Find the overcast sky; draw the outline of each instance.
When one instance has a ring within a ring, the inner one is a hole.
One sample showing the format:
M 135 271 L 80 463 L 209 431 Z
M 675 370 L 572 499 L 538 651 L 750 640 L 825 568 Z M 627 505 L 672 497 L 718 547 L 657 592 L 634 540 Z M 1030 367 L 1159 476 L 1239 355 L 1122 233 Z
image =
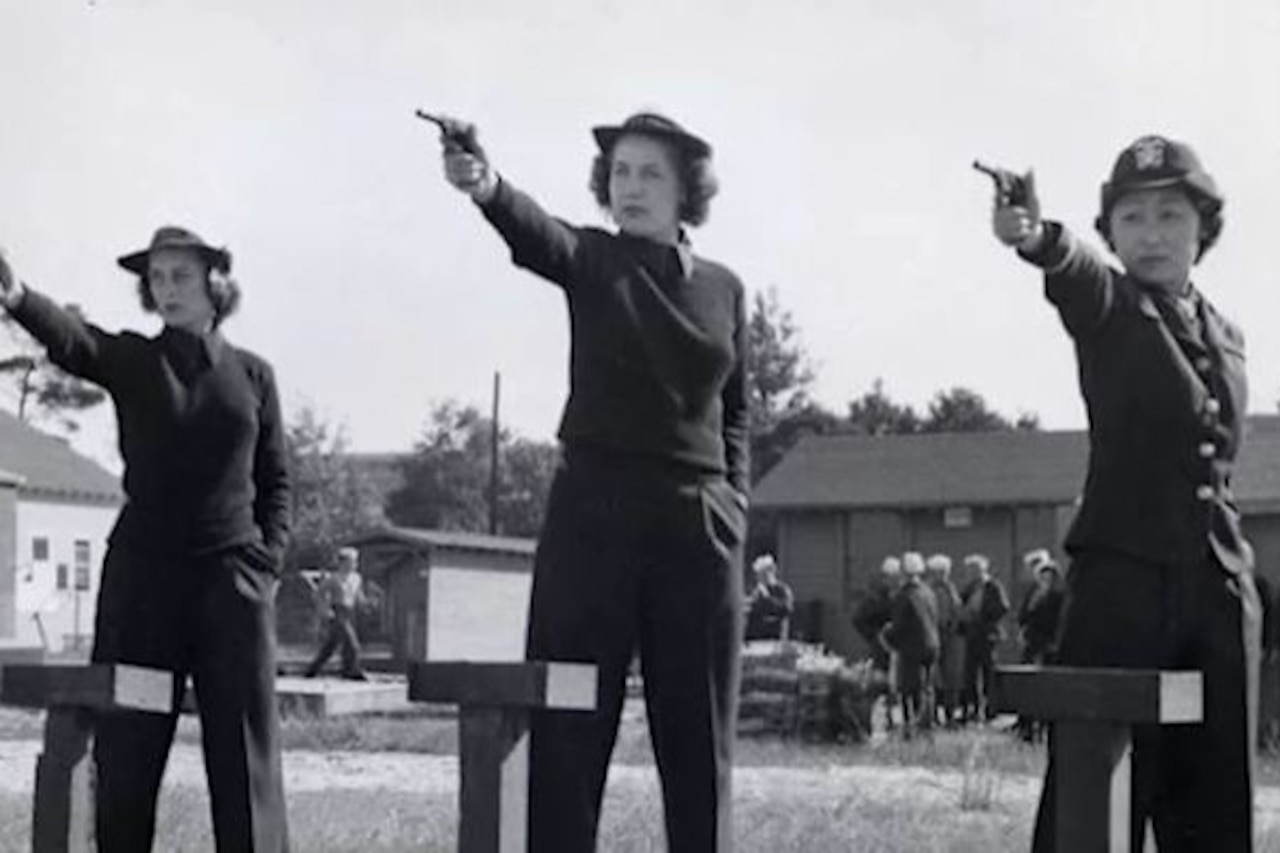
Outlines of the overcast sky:
M 0 241 L 23 278 L 109 328 L 154 329 L 113 258 L 145 244 L 157 224 L 179 222 L 232 249 L 246 299 L 227 336 L 273 361 L 288 409 L 308 403 L 343 425 L 357 450 L 406 450 L 419 435 L 433 401 L 453 398 L 487 407 L 492 373 L 502 371 L 504 421 L 530 438 L 552 437 L 566 390 L 567 340 L 563 301 L 557 289 L 511 267 L 503 244 L 465 199 L 443 183 L 435 134 L 411 115 L 419 105 L 474 120 L 498 170 L 560 215 L 586 224 L 603 222 L 585 187 L 593 147 L 588 129 L 645 107 L 663 110 L 713 142 L 722 189 L 694 247 L 736 269 L 750 290 L 776 287 L 817 367 L 816 398 L 839 411 L 880 376 L 891 396 L 922 407 L 938 389 L 964 384 L 1004 413 L 1036 412 L 1051 429 L 1083 426 L 1070 345 L 1040 293 L 1039 277 L 989 236 L 990 182 L 969 168 L 974 157 L 1035 171 L 1047 214 L 1090 236 L 1101 183 L 1120 149 L 1146 132 L 1190 140 L 1228 197 L 1224 238 L 1196 271 L 1197 284 L 1246 330 L 1254 411 L 1274 411 L 1280 395 L 1280 292 L 1275 255 L 1280 221 L 1280 5 L 1273 0 L 1090 0 L 1069 3 L 1020 0 L 649 0 L 626 3 L 609 0 L 349 0 L 0 0 Z M 112 441 L 99 415 L 77 443 L 102 457 Z

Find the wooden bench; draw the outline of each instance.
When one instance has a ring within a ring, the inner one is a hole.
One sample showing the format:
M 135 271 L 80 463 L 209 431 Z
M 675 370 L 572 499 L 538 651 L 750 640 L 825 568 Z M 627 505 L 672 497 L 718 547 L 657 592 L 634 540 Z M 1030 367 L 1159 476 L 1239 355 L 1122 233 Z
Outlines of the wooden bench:
M 170 713 L 174 706 L 174 687 L 172 673 L 125 665 L 54 665 L 16 664 L 0 667 L 0 704 L 46 710 L 42 752 L 37 761 L 32 826 L 32 848 L 35 853 L 88 853 L 94 849 L 91 742 L 93 713 L 126 710 Z
M 1132 727 L 1138 724 L 1195 724 L 1203 720 L 1203 686 L 1200 672 L 1061 667 L 1003 666 L 995 670 L 993 705 L 997 711 L 1017 713 L 1053 723 L 1052 756 L 1055 777 L 1057 850 L 1079 853 L 1128 853 L 1130 849 L 1131 759 Z
M 409 665 L 409 700 L 459 705 L 460 821 L 457 849 L 462 853 L 523 853 L 527 850 L 528 750 L 529 713 L 533 710 L 594 711 L 597 700 L 597 674 L 595 665 L 545 662 L 493 663 L 457 662 L 420 662 Z

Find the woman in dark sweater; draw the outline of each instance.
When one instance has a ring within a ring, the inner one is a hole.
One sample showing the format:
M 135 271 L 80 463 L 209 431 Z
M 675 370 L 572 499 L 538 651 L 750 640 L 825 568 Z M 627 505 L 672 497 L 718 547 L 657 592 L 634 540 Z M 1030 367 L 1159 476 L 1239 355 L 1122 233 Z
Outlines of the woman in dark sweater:
M 146 666 L 173 672 L 180 686 L 190 674 L 197 691 L 217 851 L 277 853 L 288 848 L 275 701 L 274 597 L 279 564 L 288 533 L 289 492 L 280 411 L 272 370 L 264 359 L 226 343 L 218 328 L 239 302 L 239 289 L 230 276 L 231 256 L 182 228 L 159 228 L 149 248 L 118 259 L 121 266 L 136 276 L 143 309 L 160 315 L 165 328 L 155 337 L 103 331 L 21 283 L 0 256 L 0 304 L 45 347 L 57 365 L 106 389 L 115 403 L 126 501 L 110 537 L 99 594 L 92 660 Z M 178 716 L 129 713 L 101 716 L 95 729 L 97 843 L 103 852 L 150 850 L 154 833 L 155 802 Z
M 715 185 L 710 170 L 711 146 L 664 116 L 641 112 L 619 125 L 594 128 L 598 150 L 590 187 L 619 230 L 575 227 L 552 217 L 493 170 L 477 146 L 446 141 L 445 170 L 449 182 L 470 195 L 510 248 L 515 263 L 558 285 L 566 296 L 571 328 L 570 389 L 559 431 L 563 452 L 537 554 L 526 652 L 531 659 L 593 662 L 599 667 L 599 707 L 593 715 L 549 714 L 534 719 L 531 753 L 530 850 L 565 853 L 594 850 L 600 803 L 623 700 L 627 667 L 636 650 L 640 653 L 651 732 L 663 785 L 668 845 L 674 853 L 730 850 L 729 788 L 742 630 L 742 557 L 748 486 L 745 372 L 746 327 L 742 284 L 729 269 L 693 254 L 683 226 L 704 222 Z

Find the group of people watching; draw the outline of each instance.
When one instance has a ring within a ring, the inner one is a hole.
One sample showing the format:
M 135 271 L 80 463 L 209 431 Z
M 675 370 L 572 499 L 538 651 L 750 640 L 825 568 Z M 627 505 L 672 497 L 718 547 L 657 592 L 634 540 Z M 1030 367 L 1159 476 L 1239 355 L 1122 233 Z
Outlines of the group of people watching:
M 916 551 L 886 557 L 854 616 L 854 626 L 869 646 L 874 667 L 886 674 L 890 686 L 887 719 L 892 728 L 896 703 L 905 738 L 935 725 L 954 726 L 993 718 L 989 698 L 996 648 L 1006 636 L 1004 623 L 1012 605 L 1003 584 L 992 574 L 990 558 L 979 553 L 963 558 L 964 575 L 957 581 L 952 579 L 952 558 L 940 553 L 927 557 Z M 1046 549 L 1028 552 L 1023 561 L 1035 581 L 1015 612 L 1025 661 L 1043 663 L 1051 657 L 1064 597 L 1061 572 Z M 1036 729 L 1029 720 L 1020 728 L 1030 738 Z

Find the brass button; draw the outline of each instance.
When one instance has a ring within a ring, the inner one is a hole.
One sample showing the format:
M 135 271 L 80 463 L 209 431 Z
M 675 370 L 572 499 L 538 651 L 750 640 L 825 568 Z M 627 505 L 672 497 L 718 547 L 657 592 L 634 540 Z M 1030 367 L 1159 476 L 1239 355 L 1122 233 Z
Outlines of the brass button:
M 1203 404 L 1203 411 L 1209 415 L 1216 415 L 1220 413 L 1221 407 L 1219 400 L 1213 397 L 1208 397 Z
M 1214 497 L 1215 491 L 1211 485 L 1203 484 L 1198 486 L 1195 493 L 1197 498 L 1203 501 L 1211 500 Z
M 1212 366 L 1212 363 L 1209 358 L 1202 356 L 1196 359 L 1194 366 L 1197 371 L 1202 374 L 1208 373 Z
M 1213 458 L 1216 454 L 1216 446 L 1211 442 L 1203 442 L 1198 447 L 1198 453 L 1203 458 Z

